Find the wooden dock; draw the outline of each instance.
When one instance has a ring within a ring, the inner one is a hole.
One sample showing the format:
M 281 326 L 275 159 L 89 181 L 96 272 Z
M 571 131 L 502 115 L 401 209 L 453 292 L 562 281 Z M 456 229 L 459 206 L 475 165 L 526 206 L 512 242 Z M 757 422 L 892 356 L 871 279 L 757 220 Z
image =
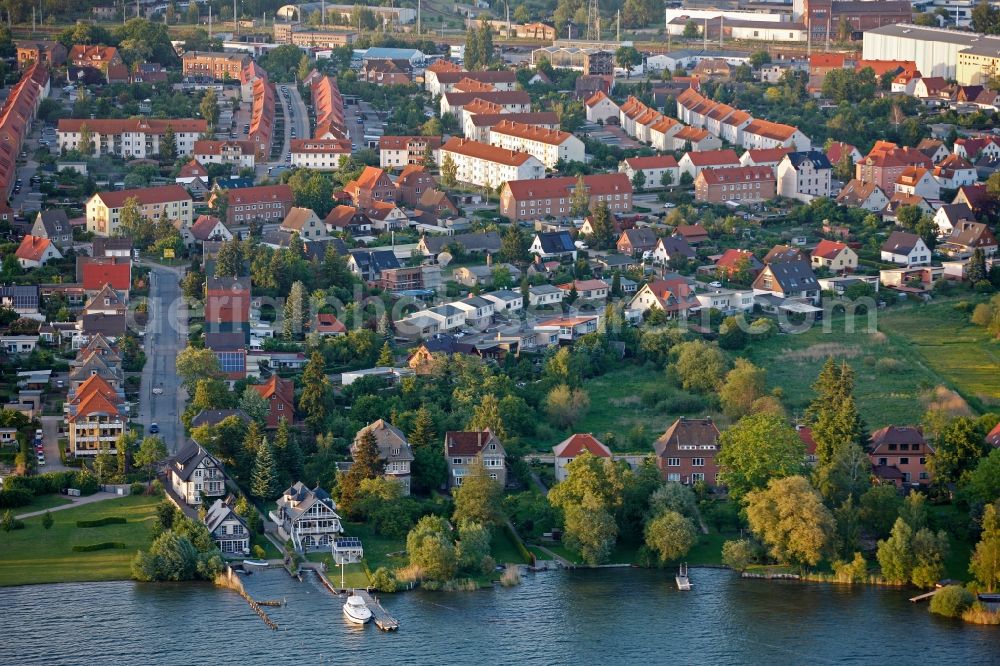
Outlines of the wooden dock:
M 930 591 L 913 597 L 909 599 L 910 602 L 917 603 L 930 598 L 939 592 L 941 588 L 937 588 Z
M 383 631 L 396 631 L 399 627 L 399 622 L 394 618 L 365 590 L 359 589 L 353 592 L 363 598 L 366 604 L 372 613 L 372 619 L 376 626 Z

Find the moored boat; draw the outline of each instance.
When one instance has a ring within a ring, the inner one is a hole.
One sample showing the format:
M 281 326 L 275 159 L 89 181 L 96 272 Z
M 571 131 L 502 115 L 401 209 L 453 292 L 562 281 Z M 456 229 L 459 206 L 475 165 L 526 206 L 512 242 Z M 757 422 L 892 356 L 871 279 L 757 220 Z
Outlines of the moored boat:
M 357 595 L 351 594 L 342 608 L 346 618 L 352 623 L 362 625 L 371 620 L 372 614 L 370 610 L 362 597 Z

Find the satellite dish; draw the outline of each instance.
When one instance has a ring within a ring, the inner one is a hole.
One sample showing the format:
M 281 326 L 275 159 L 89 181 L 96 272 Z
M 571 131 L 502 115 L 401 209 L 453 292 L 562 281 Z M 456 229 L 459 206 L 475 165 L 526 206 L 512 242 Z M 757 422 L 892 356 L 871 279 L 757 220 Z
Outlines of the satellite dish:
M 449 252 L 445 251 L 438 254 L 438 263 L 442 266 L 446 266 L 453 260 L 453 256 Z

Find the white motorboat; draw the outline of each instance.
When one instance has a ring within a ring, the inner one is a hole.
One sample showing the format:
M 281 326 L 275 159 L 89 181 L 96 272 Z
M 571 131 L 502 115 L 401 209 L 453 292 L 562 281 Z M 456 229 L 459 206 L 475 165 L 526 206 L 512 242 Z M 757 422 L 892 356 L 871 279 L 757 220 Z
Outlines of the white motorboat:
M 366 603 L 362 597 L 357 595 L 351 594 L 342 608 L 346 618 L 353 623 L 362 625 L 371 620 L 372 614 Z

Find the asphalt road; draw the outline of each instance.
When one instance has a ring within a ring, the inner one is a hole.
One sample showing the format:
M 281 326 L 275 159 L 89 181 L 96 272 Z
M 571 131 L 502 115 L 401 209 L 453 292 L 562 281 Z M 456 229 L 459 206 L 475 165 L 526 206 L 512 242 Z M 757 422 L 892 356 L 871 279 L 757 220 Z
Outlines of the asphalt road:
M 185 406 L 186 393 L 176 372 L 176 357 L 178 352 L 186 346 L 187 326 L 187 311 L 181 295 L 180 284 L 181 270 L 153 265 L 151 276 L 149 320 L 146 329 L 144 344 L 147 358 L 141 379 L 139 415 L 138 421 L 143 424 L 147 433 L 151 423 L 158 423 L 159 433 L 170 453 L 174 453 L 184 442 L 184 433 L 180 418 Z M 162 393 L 154 395 L 153 388 L 161 389 Z

